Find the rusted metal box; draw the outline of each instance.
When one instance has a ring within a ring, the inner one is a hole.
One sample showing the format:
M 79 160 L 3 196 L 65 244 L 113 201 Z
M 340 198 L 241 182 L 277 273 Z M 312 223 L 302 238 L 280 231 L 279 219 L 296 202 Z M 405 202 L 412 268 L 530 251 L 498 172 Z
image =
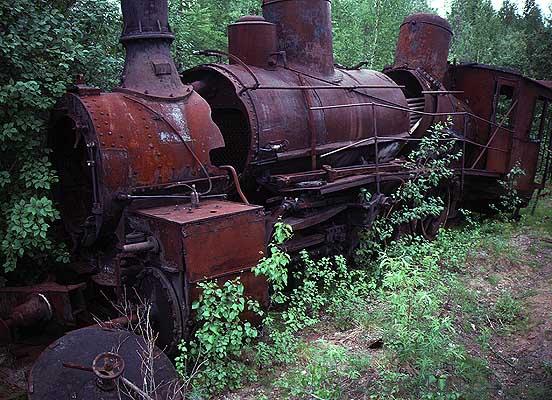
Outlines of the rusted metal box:
M 257 278 L 247 272 L 265 255 L 265 220 L 263 207 L 225 201 L 211 200 L 202 202 L 199 208 L 191 208 L 187 205 L 173 205 L 139 210 L 135 211 L 135 224 L 157 238 L 162 247 L 161 259 L 166 268 L 184 271 L 187 283 L 192 284 L 208 279 L 227 279 L 241 274 L 247 292 L 264 301 L 267 289 L 265 279 Z

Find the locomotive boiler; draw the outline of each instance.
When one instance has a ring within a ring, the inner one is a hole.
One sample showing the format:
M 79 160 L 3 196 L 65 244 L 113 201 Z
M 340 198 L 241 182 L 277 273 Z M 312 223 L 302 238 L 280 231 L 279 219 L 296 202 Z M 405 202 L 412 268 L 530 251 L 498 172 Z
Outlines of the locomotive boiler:
M 65 332 L 117 317 L 112 304 L 146 301 L 152 305 L 151 322 L 158 335 L 157 346 L 174 355 L 179 342 L 193 330 L 191 304 L 199 296 L 198 283 L 207 280 L 225 281 L 240 276 L 248 296 L 267 306 L 269 298 L 268 282 L 250 272 L 265 252 L 275 222 L 281 220 L 293 227 L 294 235 L 285 248 L 291 253 L 304 249 L 320 254 L 338 251 L 351 255 L 358 242 L 358 233 L 367 229 L 389 202 L 389 194 L 411 176 L 404 159 L 436 122 L 451 120 L 448 130 L 462 154 L 451 179 L 438 189 L 447 205 L 444 215 L 421 222 L 422 233 L 431 236 L 459 205 L 478 209 L 501 196 L 499 182 L 517 164 L 527 172 L 516 187 L 527 201 L 537 189 L 544 187 L 550 163 L 549 105 L 552 93 L 548 83 L 531 80 L 514 71 L 476 64 L 451 64 L 447 61 L 453 30 L 443 18 L 428 14 L 415 14 L 406 18 L 400 28 L 394 64 L 382 72 L 334 65 L 330 0 L 263 0 L 263 16 L 244 16 L 228 27 L 228 51 L 202 50 L 197 53 L 229 60 L 198 66 L 179 74 L 169 49 L 174 36 L 169 26 L 167 0 L 122 0 L 124 25 L 121 42 L 127 52 L 120 85 L 109 94 L 88 86 L 80 79 L 54 107 L 48 134 L 53 163 L 61 179 L 55 193 L 72 258 L 70 263 L 35 286 L 0 288 L 0 339 L 4 342 L 27 340 L 40 331 L 51 341 Z M 44 368 L 53 359 L 69 359 L 77 354 L 90 364 L 101 350 L 101 332 L 79 329 L 42 353 L 29 379 L 36 396 L 63 397 L 70 381 L 82 379 L 63 370 Z M 358 195 L 363 189 L 371 193 L 370 199 Z M 96 345 L 86 348 L 84 340 L 94 340 Z

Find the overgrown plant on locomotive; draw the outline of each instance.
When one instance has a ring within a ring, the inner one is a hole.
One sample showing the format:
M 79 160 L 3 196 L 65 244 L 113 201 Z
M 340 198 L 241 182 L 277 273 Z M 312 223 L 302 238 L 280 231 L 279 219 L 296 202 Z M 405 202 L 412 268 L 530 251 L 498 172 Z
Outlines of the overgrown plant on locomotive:
M 332 42 L 331 5 L 329 0 L 263 0 L 263 16 L 245 16 L 228 27 L 228 51 L 206 50 L 197 53 L 218 58 L 219 62 L 198 66 L 179 75 L 169 49 L 174 36 L 169 26 L 167 0 L 122 0 L 124 27 L 121 40 L 127 55 L 119 87 L 109 94 L 78 81 L 58 103 L 52 113 L 49 135 L 52 159 L 61 181 L 55 191 L 73 261 L 49 281 L 28 287 L 2 287 L 0 337 L 4 343 L 16 343 L 38 335 L 51 341 L 66 332 L 115 317 L 112 305 L 134 295 L 152 303 L 151 321 L 158 334 L 157 345 L 171 355 L 191 330 L 191 304 L 198 296 L 197 283 L 213 279 L 226 280 L 240 276 L 248 295 L 265 305 L 268 301 L 268 284 L 250 271 L 263 256 L 274 225 L 279 219 L 293 227 L 294 235 L 286 249 L 291 252 L 305 249 L 322 253 L 338 251 L 352 254 L 361 231 L 368 229 L 389 200 L 389 196 L 410 174 L 404 159 L 434 124 L 450 120 L 449 131 L 463 155 L 454 166 L 454 176 L 438 189 L 447 205 L 446 214 L 419 222 L 423 233 L 431 237 L 447 217 L 452 217 L 460 207 L 483 210 L 501 195 L 500 182 L 516 164 L 526 172 L 516 184 L 525 206 L 535 191 L 544 188 L 550 165 L 552 83 L 529 79 L 516 72 L 488 65 L 448 63 L 452 29 L 445 20 L 433 14 L 416 14 L 406 18 L 400 29 L 394 64 L 382 72 L 334 65 Z M 121 366 L 100 350 L 102 343 L 115 343 L 108 333 L 88 328 L 63 337 L 41 355 L 30 376 L 30 399 L 62 397 L 83 379 L 79 368 L 45 367 L 52 359 L 79 356 L 81 362 L 90 363 L 99 352 L 102 365 Z M 104 395 L 118 375 L 97 367 L 93 372 L 103 374 Z M 373 194 L 367 201 L 359 196 L 361 188 Z M 127 367 L 138 360 L 126 359 Z

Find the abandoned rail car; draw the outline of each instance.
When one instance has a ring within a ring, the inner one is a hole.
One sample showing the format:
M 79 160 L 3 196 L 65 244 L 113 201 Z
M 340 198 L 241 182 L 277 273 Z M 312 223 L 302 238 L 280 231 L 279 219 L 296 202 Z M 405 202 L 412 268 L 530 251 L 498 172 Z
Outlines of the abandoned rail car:
M 38 335 L 42 344 L 71 331 L 43 352 L 29 378 L 30 399 L 64 398 L 89 386 L 91 399 L 100 384 L 103 398 L 115 398 L 114 384 L 124 369 L 137 371 L 139 361 L 129 355 L 134 349 L 114 355 L 109 353 L 116 337 L 94 328 L 96 316 L 106 320 L 118 317 L 112 308 L 130 292 L 152 303 L 152 323 L 159 335 L 157 345 L 171 355 L 191 330 L 191 304 L 198 295 L 197 283 L 210 279 L 226 280 L 240 275 L 248 295 L 267 305 L 268 283 L 250 271 L 263 255 L 274 224 L 279 218 L 293 227 L 295 234 L 287 250 L 352 251 L 358 231 L 369 228 L 399 182 L 410 177 L 404 165 L 405 156 L 436 122 L 452 119 L 451 133 L 464 152 L 446 189 L 449 204 L 478 208 L 500 197 L 499 181 L 518 163 L 526 172 L 517 187 L 526 201 L 545 184 L 550 171 L 552 130 L 552 85 L 524 77 L 517 72 L 484 65 L 447 63 L 453 30 L 445 20 L 435 15 L 417 14 L 407 17 L 400 27 L 395 62 L 383 72 L 334 66 L 330 0 L 263 0 L 263 16 L 245 16 L 228 27 L 228 51 L 205 50 L 199 53 L 229 60 L 198 66 L 179 75 L 169 49 L 174 36 L 169 27 L 167 0 L 122 0 L 124 26 L 121 41 L 127 53 L 120 86 L 108 94 L 78 81 L 58 103 L 52 113 L 49 140 L 60 182 L 55 191 L 67 239 L 71 244 L 72 261 L 48 281 L 30 287 L 12 286 L 0 288 L 0 339 L 5 343 L 27 343 Z M 160 379 L 169 376 L 164 358 L 160 360 Z M 361 188 L 374 194 L 368 202 L 359 199 Z M 426 221 L 430 232 L 439 228 L 433 221 Z M 66 364 L 48 365 L 54 357 Z M 128 322 L 131 315 L 116 322 Z

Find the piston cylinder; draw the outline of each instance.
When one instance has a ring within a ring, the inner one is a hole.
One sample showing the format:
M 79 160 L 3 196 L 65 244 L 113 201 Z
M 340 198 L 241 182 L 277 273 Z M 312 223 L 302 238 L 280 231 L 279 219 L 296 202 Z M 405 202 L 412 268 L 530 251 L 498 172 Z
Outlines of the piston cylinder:
M 418 13 L 407 17 L 401 25 L 396 51 L 394 68 L 398 68 L 415 69 L 420 68 L 429 74 L 438 81 L 442 81 L 447 70 L 447 63 L 452 36 L 453 35 L 451 26 L 445 19 L 433 14 Z

